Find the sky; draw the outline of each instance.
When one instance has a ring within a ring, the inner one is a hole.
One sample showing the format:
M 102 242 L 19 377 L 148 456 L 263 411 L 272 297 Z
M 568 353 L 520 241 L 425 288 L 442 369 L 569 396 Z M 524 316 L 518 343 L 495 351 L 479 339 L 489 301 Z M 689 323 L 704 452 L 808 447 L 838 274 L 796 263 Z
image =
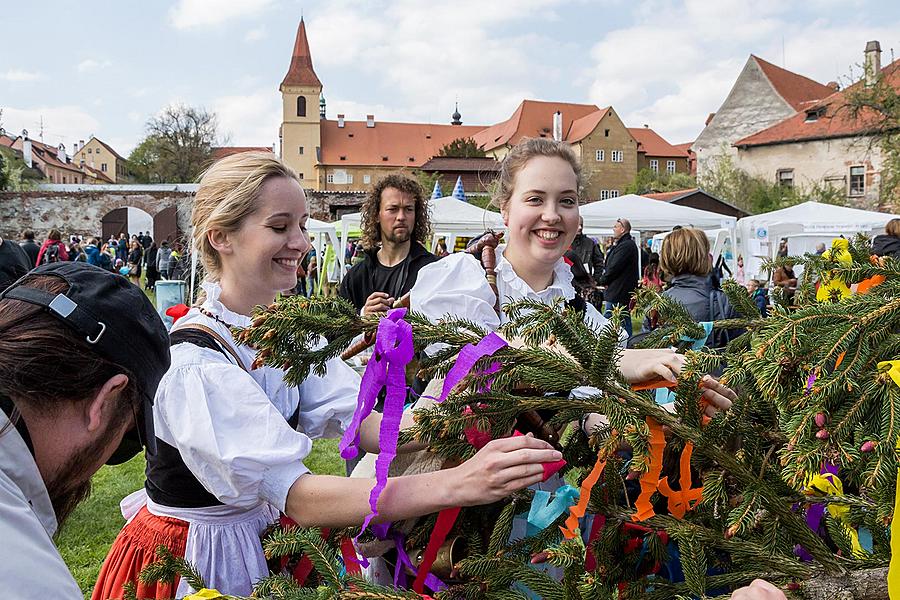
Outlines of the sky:
M 76 3 L 46 0 L 32 3 L 16 2 L 2 8 L 4 48 L 0 55 L 0 126 L 15 134 L 26 128 L 31 137 L 52 144 L 64 143 L 71 154 L 72 144 L 95 135 L 126 156 L 144 137 L 147 120 L 172 102 L 202 107 L 217 113 L 222 141 L 235 145 L 266 146 L 276 143 L 282 111 L 278 86 L 287 71 L 301 14 L 305 18 L 315 71 L 323 83 L 329 119 L 342 112 L 348 120 L 364 120 L 367 113 L 382 121 L 449 123 L 456 101 L 465 125 L 488 125 L 507 119 L 524 98 L 613 106 L 629 127 L 650 126 L 673 144 L 694 140 L 709 113 L 718 110 L 750 54 L 824 83 L 835 80 L 844 86 L 859 77 L 866 41 L 880 40 L 883 65 L 900 53 L 900 3 L 895 0 L 649 0 L 455 0 L 448 2 L 401 0 L 150 0 L 143 2 L 96 0 L 88 9 Z

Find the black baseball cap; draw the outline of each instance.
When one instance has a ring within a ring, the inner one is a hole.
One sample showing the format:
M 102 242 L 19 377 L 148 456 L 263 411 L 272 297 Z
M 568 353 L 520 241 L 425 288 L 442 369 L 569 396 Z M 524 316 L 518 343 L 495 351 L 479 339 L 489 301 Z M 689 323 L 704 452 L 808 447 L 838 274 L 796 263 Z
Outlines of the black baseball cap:
M 119 464 L 126 461 L 146 447 L 149 453 L 156 453 L 156 440 L 153 423 L 152 405 L 159 382 L 170 365 L 169 339 L 163 322 L 145 294 L 125 278 L 96 266 L 81 262 L 56 262 L 38 267 L 0 293 L 0 299 L 15 299 L 44 307 L 47 312 L 84 337 L 86 344 L 104 358 L 128 371 L 135 382 L 142 401 L 135 413 L 135 427 L 128 431 L 107 464 Z M 54 294 L 27 286 L 35 275 L 52 275 L 66 281 L 69 287 L 65 294 Z

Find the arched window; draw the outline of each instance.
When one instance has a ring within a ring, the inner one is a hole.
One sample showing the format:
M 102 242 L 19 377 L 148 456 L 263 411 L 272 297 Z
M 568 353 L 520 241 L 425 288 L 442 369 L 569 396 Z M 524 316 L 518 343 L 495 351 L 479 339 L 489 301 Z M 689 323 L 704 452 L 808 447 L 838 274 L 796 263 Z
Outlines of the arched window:
M 298 96 L 297 101 L 297 116 L 302 117 L 306 117 L 306 100 L 305 96 Z

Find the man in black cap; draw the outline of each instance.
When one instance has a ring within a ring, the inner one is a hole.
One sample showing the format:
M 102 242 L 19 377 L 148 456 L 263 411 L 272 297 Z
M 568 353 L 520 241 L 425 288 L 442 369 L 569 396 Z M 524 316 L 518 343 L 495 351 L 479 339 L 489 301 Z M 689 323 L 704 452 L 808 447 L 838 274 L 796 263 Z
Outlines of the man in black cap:
M 123 278 L 87 263 L 57 262 L 36 268 L 0 293 L 0 535 L 4 549 L 0 569 L 0 598 L 82 598 L 82 594 L 51 540 L 59 526 L 90 490 L 90 477 L 104 464 L 124 463 L 146 445 L 148 453 L 156 452 L 151 408 L 156 389 L 170 362 L 168 339 L 163 323 L 142 291 Z
M 0 238 L 0 293 L 34 267 L 34 262 L 31 261 L 25 250 L 18 244 L 12 241 Z

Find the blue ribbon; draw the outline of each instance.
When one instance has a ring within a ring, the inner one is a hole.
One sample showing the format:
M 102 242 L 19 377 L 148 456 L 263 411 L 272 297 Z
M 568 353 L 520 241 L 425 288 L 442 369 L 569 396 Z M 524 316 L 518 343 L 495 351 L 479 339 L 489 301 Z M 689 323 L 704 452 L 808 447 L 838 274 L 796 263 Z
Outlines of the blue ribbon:
M 691 338 L 683 335 L 680 340 L 685 341 L 692 342 L 691 349 L 696 351 L 702 349 L 705 345 L 713 329 L 713 323 L 708 321 L 697 323 L 705 330 L 705 335 L 700 338 Z
M 655 402 L 659 405 L 675 402 L 676 396 L 675 392 L 667 388 L 662 387 L 656 389 L 655 394 Z
M 579 490 L 569 485 L 563 485 L 554 492 L 555 496 L 552 501 L 550 500 L 551 492 L 539 490 L 535 492 L 527 518 L 527 536 L 535 535 L 552 524 L 567 510 L 578 501 L 580 495 Z

